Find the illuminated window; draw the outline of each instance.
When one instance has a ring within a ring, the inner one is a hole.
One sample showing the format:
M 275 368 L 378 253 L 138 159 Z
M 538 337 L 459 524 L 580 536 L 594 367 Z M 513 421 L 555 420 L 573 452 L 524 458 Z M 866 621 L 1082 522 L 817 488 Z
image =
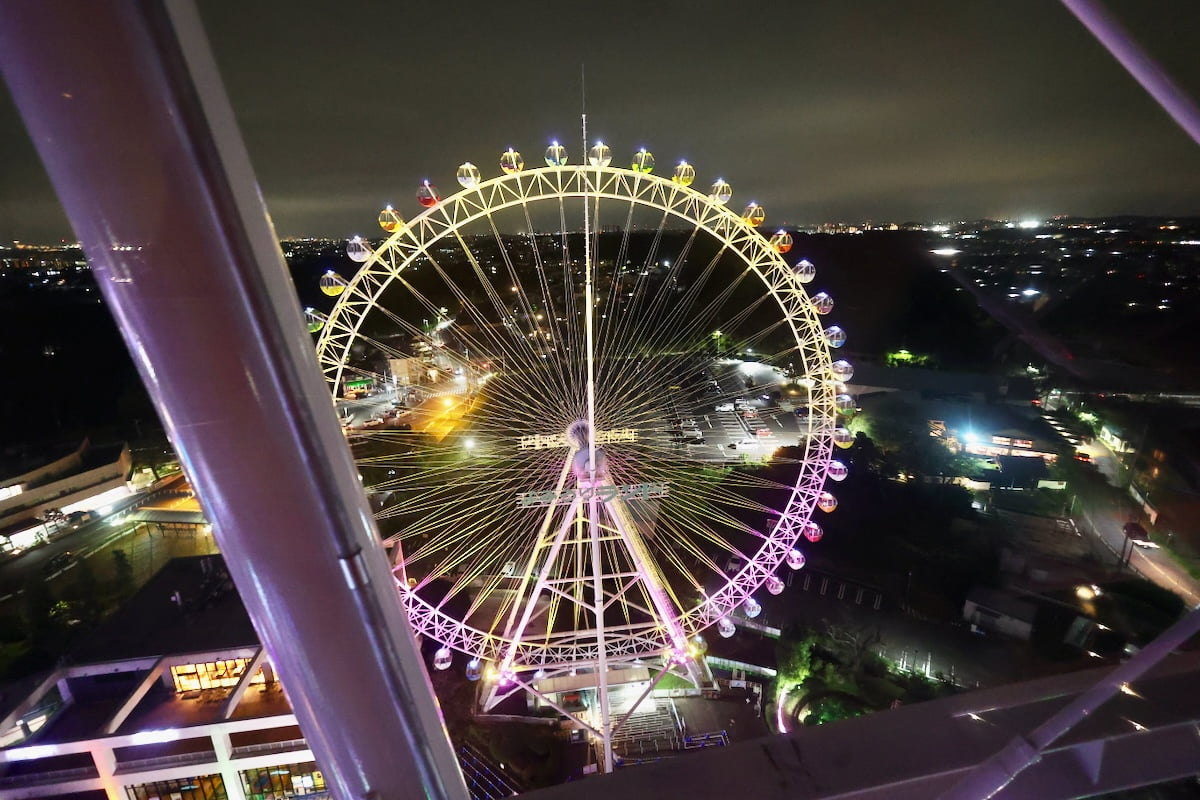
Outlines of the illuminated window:
M 221 776 L 214 774 L 185 779 L 159 781 L 126 787 L 127 797 L 131 800 L 157 800 L 169 798 L 173 800 L 228 800 Z
M 267 767 L 246 770 L 241 772 L 244 789 L 248 800 L 280 800 L 284 798 L 325 796 L 326 786 L 321 772 L 315 762 Z
M 239 658 L 210 662 L 172 666 L 171 672 L 176 691 L 184 692 L 208 689 L 233 687 L 238 683 L 250 659 Z M 260 684 L 265 682 L 265 676 L 261 668 L 251 678 L 250 684 Z

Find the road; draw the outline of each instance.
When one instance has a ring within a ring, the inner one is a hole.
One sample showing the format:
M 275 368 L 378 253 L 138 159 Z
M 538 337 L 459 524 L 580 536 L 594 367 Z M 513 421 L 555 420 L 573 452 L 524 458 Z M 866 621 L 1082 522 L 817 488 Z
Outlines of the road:
M 1114 501 L 1106 495 L 1081 488 L 1078 497 L 1080 501 L 1076 512 L 1073 516 L 1081 530 L 1097 537 L 1113 555 L 1114 563 L 1119 557 L 1126 544 L 1123 528 L 1130 518 L 1127 504 Z M 1160 586 L 1178 594 L 1191 608 L 1200 605 L 1200 584 L 1163 549 L 1148 549 L 1135 546 L 1128 565 L 1137 573 Z
M 1110 490 L 1078 481 L 1074 487 L 1075 494 L 1072 503 L 1072 516 L 1079 530 L 1098 539 L 1111 554 L 1115 563 L 1129 546 L 1123 532 L 1124 525 L 1131 521 L 1140 521 L 1132 499 L 1126 496 L 1114 499 Z M 1191 608 L 1200 605 L 1200 584 L 1162 548 L 1134 546 L 1128 564 L 1135 572 L 1158 585 L 1179 595 Z M 1101 440 L 1097 439 L 1087 444 L 1079 444 L 1078 449 L 1091 457 L 1092 462 L 1110 487 L 1123 487 L 1125 482 L 1119 457 Z
M 1122 530 L 1128 521 L 1139 521 L 1131 498 L 1125 497 L 1114 501 L 1110 491 L 1076 480 L 1072 488 L 1075 493 L 1071 503 L 1072 515 L 1078 529 L 1094 537 L 1112 554 L 1114 564 L 1129 546 Z M 1192 607 L 1200 605 L 1200 584 L 1165 551 L 1159 548 L 1134 546 L 1128 565 L 1136 572 L 1154 583 L 1179 595 Z M 1087 454 L 1092 464 L 1110 487 L 1123 487 L 1126 480 L 1119 457 L 1100 438 L 1084 444 L 1070 436 L 1051 415 L 1043 414 L 1043 418 L 1058 430 L 1079 452 Z
M 65 552 L 70 552 L 78 556 L 85 556 L 122 529 L 118 517 L 121 511 L 144 502 L 147 496 L 137 494 L 117 505 L 108 516 L 85 523 L 77 530 L 59 535 L 46 544 L 32 548 L 17 556 L 9 558 L 0 564 L 0 598 L 19 592 L 30 580 L 44 580 L 47 576 L 47 566 L 52 559 Z M 162 488 L 172 491 L 187 488 L 183 476 L 179 475 L 176 481 Z M 64 572 L 72 571 L 69 566 Z M 168 498 L 163 501 L 176 499 Z
M 410 396 L 407 408 L 394 409 L 398 393 L 391 387 L 369 397 L 355 400 L 337 400 L 338 415 L 348 422 L 348 430 L 365 432 L 395 430 L 383 422 L 384 414 L 394 410 L 398 413 L 397 422 L 409 425 L 413 431 L 427 433 L 440 440 L 455 430 L 469 407 L 468 387 L 460 375 L 434 385 L 423 387 L 419 393 L 420 399 L 415 400 Z

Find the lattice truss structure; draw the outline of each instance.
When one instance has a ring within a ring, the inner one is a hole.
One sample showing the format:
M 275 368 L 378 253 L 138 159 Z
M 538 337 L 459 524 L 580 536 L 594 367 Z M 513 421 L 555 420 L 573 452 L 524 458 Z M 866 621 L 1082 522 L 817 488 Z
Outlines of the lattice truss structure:
M 389 206 L 379 219 L 389 236 L 375 248 L 356 237 L 348 252 L 363 265 L 349 282 L 329 273 L 322 284 L 337 300 L 328 314 L 307 310 L 322 369 L 335 394 L 364 379 L 408 398 L 401 430 L 382 426 L 353 431 L 355 456 L 395 565 L 398 586 L 415 631 L 444 645 L 434 666 L 449 667 L 455 650 L 465 655 L 469 674 L 526 686 L 534 679 L 653 660 L 686 672 L 705 628 L 758 613 L 756 590 L 781 591 L 780 565 L 802 565 L 797 539 L 821 537 L 813 512 L 837 505 L 823 484 L 846 475 L 833 450 L 852 441 L 841 421 L 855 404 L 844 392 L 851 366 L 830 356 L 846 335 L 821 321 L 833 305 L 827 294 L 808 295 L 812 263 L 788 261 L 789 234 L 761 235 L 762 208 L 752 203 L 740 214 L 727 207 L 732 190 L 719 179 L 707 195 L 691 188 L 695 170 L 682 162 L 669 179 L 652 175 L 650 153 L 638 153 L 630 170 L 611 166 L 605 146 L 597 145 L 585 166 L 568 165 L 556 145 L 547 151 L 547 167 L 527 170 L 513 150 L 502 155 L 503 175 L 484 181 L 471 163 L 458 170 L 462 190 L 443 200 L 428 182 L 417 193 L 426 210 L 407 223 Z M 677 430 L 692 418 L 707 431 L 745 421 L 727 406 L 760 389 L 754 401 L 769 433 L 741 443 Z

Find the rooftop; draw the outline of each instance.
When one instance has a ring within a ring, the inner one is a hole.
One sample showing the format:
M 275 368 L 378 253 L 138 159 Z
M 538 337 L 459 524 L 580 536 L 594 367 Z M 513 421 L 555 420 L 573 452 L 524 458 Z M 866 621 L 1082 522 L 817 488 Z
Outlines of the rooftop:
M 974 604 L 1025 622 L 1033 622 L 1037 613 L 1037 608 L 1035 604 L 1008 593 L 982 586 L 977 586 L 969 590 L 966 601 Z
M 88 664 L 174 654 L 259 646 L 259 640 L 225 567 L 223 558 L 217 555 L 174 559 L 165 566 L 115 614 L 81 643 L 69 657 L 71 663 Z
M 846 797 L 862 800 L 926 800 L 952 788 L 974 766 L 999 752 L 1019 734 L 1028 733 L 1111 673 L 1107 667 L 958 695 L 707 751 L 704 758 L 689 759 L 686 768 L 673 759 L 590 780 L 539 790 L 539 800 L 588 800 L 615 797 L 753 797 L 759 800 L 787 800 Z M 1120 693 L 1045 752 L 996 797 L 1013 798 L 1085 796 L 1194 774 L 1200 751 L 1193 722 L 1200 716 L 1200 694 L 1194 690 L 1200 653 L 1174 654 L 1135 684 L 1136 694 Z
M 880 390 L 914 391 L 927 398 L 981 395 L 987 398 L 1019 402 L 1032 400 L 1036 395 L 1030 379 L 1000 376 L 984 373 L 961 372 L 910 367 L 889 367 L 867 363 L 855 363 L 852 384 L 860 391 Z

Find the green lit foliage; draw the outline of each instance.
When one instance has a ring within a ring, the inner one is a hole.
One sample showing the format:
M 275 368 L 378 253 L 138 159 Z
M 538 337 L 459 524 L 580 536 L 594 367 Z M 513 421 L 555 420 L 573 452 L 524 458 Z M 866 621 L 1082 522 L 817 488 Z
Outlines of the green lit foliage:
M 876 653 L 882 641 L 879 630 L 868 626 L 839 626 L 826 623 L 823 630 L 803 629 L 786 629 L 777 649 L 779 686 L 787 690 L 789 697 L 788 712 L 794 721 L 809 725 L 817 725 L 844 719 L 906 703 L 917 702 L 953 693 L 955 687 L 943 681 L 931 680 L 916 674 L 901 672 Z
M 885 363 L 891 367 L 925 367 L 931 364 L 932 357 L 927 354 L 920 354 L 914 353 L 906 349 L 899 349 L 901 350 L 885 353 Z
M 914 404 L 895 397 L 885 397 L 871 403 L 861 421 L 861 426 L 876 449 L 872 461 L 874 467 L 889 477 L 897 473 L 921 475 L 945 480 L 972 472 L 974 467 L 970 459 L 951 452 L 942 439 L 930 435 L 930 423 L 926 415 Z

